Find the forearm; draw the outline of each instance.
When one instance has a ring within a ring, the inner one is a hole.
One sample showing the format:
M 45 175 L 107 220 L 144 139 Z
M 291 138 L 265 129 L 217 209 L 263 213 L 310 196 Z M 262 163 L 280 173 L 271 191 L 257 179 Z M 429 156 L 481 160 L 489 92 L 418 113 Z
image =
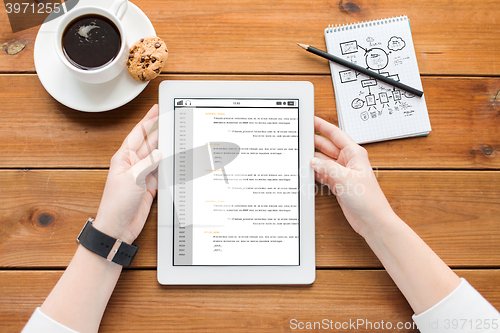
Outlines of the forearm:
M 158 130 L 149 132 L 157 124 L 159 108 L 156 104 L 129 134 L 111 160 L 107 181 L 97 216 L 93 224 L 95 228 L 111 237 L 119 239 L 131 245 L 141 231 L 149 213 L 158 185 L 156 176 L 153 172 L 161 161 L 161 153 L 158 149 Z M 54 288 L 41 307 L 41 312 L 47 317 L 69 328 L 82 333 L 97 332 L 106 306 L 119 278 L 123 267 L 97 255 L 82 246 L 79 246 L 70 264 Z
M 416 314 L 420 313 L 430 308 L 454 290 L 460 283 L 460 279 L 427 245 L 409 226 L 393 213 L 385 218 L 373 221 L 370 228 L 366 229 L 363 236 L 370 247 L 377 256 L 389 274 L 403 294 Z
M 41 307 L 42 312 L 53 319 L 70 328 L 82 333 L 93 332 L 97 332 L 106 306 L 119 278 L 122 268 L 120 265 L 111 262 L 91 252 L 80 245 L 77 250 L 71 262 L 61 278 Z

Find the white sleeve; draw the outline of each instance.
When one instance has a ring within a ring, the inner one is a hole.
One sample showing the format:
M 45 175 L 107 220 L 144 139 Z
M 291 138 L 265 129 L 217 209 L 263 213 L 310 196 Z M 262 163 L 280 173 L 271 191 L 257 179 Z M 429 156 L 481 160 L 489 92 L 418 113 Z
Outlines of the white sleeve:
M 472 333 L 477 332 L 485 333 L 494 332 L 500 332 L 500 313 L 478 292 L 463 278 L 461 278 L 461 283 L 455 290 L 431 308 L 420 314 L 412 317 L 421 333 L 470 332 Z
M 63 325 L 44 314 L 38 306 L 34 312 L 29 320 L 23 329 L 21 333 L 79 333 Z

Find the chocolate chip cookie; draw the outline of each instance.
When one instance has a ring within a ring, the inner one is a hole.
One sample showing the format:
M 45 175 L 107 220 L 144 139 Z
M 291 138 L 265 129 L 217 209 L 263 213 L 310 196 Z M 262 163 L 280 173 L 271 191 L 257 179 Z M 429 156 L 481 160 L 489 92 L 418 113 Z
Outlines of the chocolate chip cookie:
M 143 82 L 151 80 L 157 77 L 166 63 L 168 56 L 168 50 L 165 43 L 161 38 L 154 36 L 142 38 L 133 45 L 130 49 L 129 58 L 127 62 L 127 67 L 130 74 L 134 79 Z

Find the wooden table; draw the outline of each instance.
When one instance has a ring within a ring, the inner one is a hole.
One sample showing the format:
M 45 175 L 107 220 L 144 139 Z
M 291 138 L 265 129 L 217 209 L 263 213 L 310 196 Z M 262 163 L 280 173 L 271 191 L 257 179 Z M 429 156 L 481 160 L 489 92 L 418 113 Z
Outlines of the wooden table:
M 46 92 L 36 75 L 33 60 L 33 45 L 39 27 L 12 34 L 5 11 L 0 12 L 0 291 L 0 324 L 2 332 L 19 332 L 36 307 L 41 304 L 65 269 L 76 248 L 75 238 L 87 218 L 97 211 L 111 157 L 127 134 L 158 99 L 158 85 L 163 80 L 309 80 L 315 85 L 316 115 L 338 124 L 329 63 L 300 49 L 295 42 L 306 43 L 325 49 L 323 30 L 329 24 L 356 22 L 405 14 L 410 18 L 415 48 L 433 130 L 428 137 L 397 140 L 366 145 L 381 186 L 396 212 L 461 276 L 466 277 L 495 307 L 500 308 L 500 81 L 500 2 L 496 0 L 449 1 L 335 0 L 218 0 L 135 0 L 136 4 L 149 16 L 159 36 L 165 39 L 170 51 L 169 61 L 160 78 L 154 80 L 138 98 L 117 110 L 101 113 L 83 113 L 63 107 Z M 325 319 L 340 323 L 362 319 L 374 322 L 410 322 L 413 312 L 368 246 L 348 225 L 334 197 L 326 189 L 316 197 L 316 236 L 317 280 L 311 286 L 271 286 L 165 287 L 158 284 L 156 278 L 156 202 L 138 242 L 141 248 L 131 268 L 124 271 L 102 321 L 101 332 L 289 332 L 291 319 L 308 323 Z M 26 44 L 25 48 L 17 54 L 7 52 L 13 43 Z M 388 331 L 417 332 L 413 328 Z

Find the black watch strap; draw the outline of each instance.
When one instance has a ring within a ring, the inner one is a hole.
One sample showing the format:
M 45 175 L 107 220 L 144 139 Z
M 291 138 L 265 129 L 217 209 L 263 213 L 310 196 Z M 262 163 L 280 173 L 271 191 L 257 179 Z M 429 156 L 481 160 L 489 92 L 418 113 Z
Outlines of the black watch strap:
M 134 258 L 139 248 L 136 244 L 128 244 L 120 240 L 107 235 L 94 227 L 92 223 L 95 219 L 89 218 L 77 238 L 77 242 L 89 250 L 106 259 L 125 267 L 129 266 Z

